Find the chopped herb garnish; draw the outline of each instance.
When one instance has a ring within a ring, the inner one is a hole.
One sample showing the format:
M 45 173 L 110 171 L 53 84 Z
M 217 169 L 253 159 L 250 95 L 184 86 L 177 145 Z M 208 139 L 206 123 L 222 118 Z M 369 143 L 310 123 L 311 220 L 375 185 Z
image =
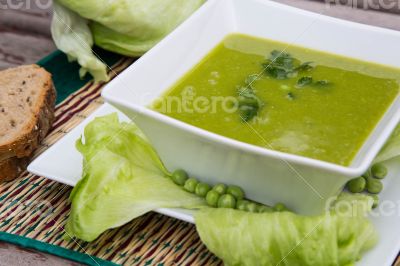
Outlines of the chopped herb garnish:
M 305 62 L 303 63 L 299 66 L 295 68 L 295 70 L 300 72 L 301 71 L 308 71 L 314 68 L 314 63 L 310 61 L 311 62 Z
M 254 82 L 259 79 L 259 75 L 257 74 L 253 74 L 249 75 L 245 80 L 245 83 L 246 85 L 251 86 L 253 83 Z
M 301 88 L 305 86 L 309 85 L 313 83 L 313 78 L 310 76 L 306 76 L 301 78 L 297 81 L 296 87 Z
M 319 88 L 324 87 L 330 84 L 329 81 L 325 80 L 320 80 L 313 82 L 313 78 L 310 76 L 306 76 L 301 78 L 297 81 L 296 87 L 298 88 L 302 88 L 306 86 L 318 87 Z
M 268 59 L 262 64 L 264 68 L 265 73 L 269 76 L 276 79 L 285 79 L 292 78 L 297 76 L 299 72 L 307 71 L 312 69 L 314 67 L 312 62 L 299 63 L 298 60 L 296 60 L 288 53 L 281 52 L 277 50 L 273 50 L 270 55 Z
M 265 70 L 268 76 L 272 77 L 273 78 L 282 80 L 283 79 L 287 79 L 292 76 L 292 75 L 291 71 L 285 70 L 287 69 L 282 69 L 276 66 L 271 65 L 267 65 Z
M 270 61 L 274 61 L 272 62 L 286 69 L 290 70 L 294 68 L 294 58 L 288 53 L 282 52 L 277 50 L 273 50 L 270 55 L 269 57 Z
M 250 121 L 253 117 L 257 116 L 258 112 L 258 108 L 255 108 L 251 106 L 244 105 L 239 107 L 241 119 L 246 122 Z
M 287 93 L 287 96 L 286 97 L 290 100 L 294 100 L 295 98 L 294 94 L 291 92 Z
M 315 82 L 315 86 L 317 86 L 321 87 L 326 86 L 331 84 L 329 81 L 325 80 L 320 80 Z
M 247 87 L 240 87 L 238 91 L 238 93 L 239 97 L 250 98 L 256 97 L 255 96 L 255 94 L 253 88 L 249 86 L 245 86 Z
M 262 102 L 255 93 L 253 87 L 252 89 L 251 83 L 258 79 L 256 75 L 250 75 L 245 81 L 246 87 L 240 87 L 238 90 L 238 106 L 241 118 L 243 121 L 247 122 L 249 121 L 258 114 L 259 110 L 262 106 L 263 104 Z
M 302 62 L 292 57 L 292 55 L 283 51 L 273 50 L 262 64 L 263 72 L 268 76 L 275 79 L 282 80 L 297 77 L 299 73 L 311 72 L 311 70 L 315 68 L 315 64 L 312 61 Z M 262 107 L 263 103 L 258 97 L 255 92 L 253 85 L 254 82 L 260 79 L 260 74 L 251 74 L 245 79 L 244 84 L 239 85 L 238 94 L 238 106 L 241 118 L 245 122 L 250 121 L 253 117 L 257 116 L 260 108 Z M 331 84 L 326 80 L 322 80 L 314 81 L 313 77 L 311 75 L 307 76 L 304 76 L 298 79 L 295 86 L 298 88 L 302 88 L 307 86 L 318 87 L 323 87 Z M 290 91 L 286 95 L 287 100 L 293 100 L 297 97 Z M 288 90 L 291 88 L 287 85 L 281 85 L 281 89 Z

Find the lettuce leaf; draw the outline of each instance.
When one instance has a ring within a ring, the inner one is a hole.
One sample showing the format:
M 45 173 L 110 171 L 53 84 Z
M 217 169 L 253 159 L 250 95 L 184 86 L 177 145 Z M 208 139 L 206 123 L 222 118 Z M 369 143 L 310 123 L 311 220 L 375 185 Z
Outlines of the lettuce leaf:
M 91 50 L 94 39 L 95 44 L 107 50 L 130 56 L 138 56 L 143 54 L 156 44 L 181 23 L 206 1 L 204 0 L 120 0 L 56 0 L 54 6 L 54 17 L 52 23 L 52 34 L 57 47 L 74 59 L 82 66 L 81 75 L 88 71 L 94 76 L 96 81 L 107 80 L 105 65 L 94 56 Z
M 214 209 L 208 208 L 198 211 L 195 217 L 197 231 L 208 249 L 222 259 L 226 265 L 236 265 L 247 266 L 258 265 L 262 266 L 291 265 L 351 265 L 361 257 L 362 253 L 372 247 L 377 242 L 377 235 L 372 225 L 365 216 L 365 212 L 371 210 L 372 202 L 370 197 L 361 195 L 351 196 L 346 195 L 339 198 L 340 205 L 345 207 L 346 212 L 338 208 L 320 216 L 310 217 L 297 215 L 289 212 L 263 213 L 251 213 L 230 209 Z
M 97 118 L 86 126 L 84 134 L 85 142 L 78 140 L 77 147 L 84 157 L 83 177 L 74 188 L 70 196 L 72 207 L 65 229 L 68 237 L 76 237 L 86 241 L 91 241 L 95 239 L 102 233 L 108 229 L 118 227 L 152 210 L 159 208 L 196 208 L 204 205 L 203 199 L 185 191 L 180 187 L 176 185 L 168 178 L 169 174 L 156 153 L 134 124 L 130 123 L 120 123 L 116 114 Z
M 93 42 L 93 38 L 88 24 L 88 20 L 84 19 L 74 12 L 54 1 L 53 6 L 54 12 L 51 27 L 52 37 L 57 47 L 67 55 L 70 61 L 78 61 L 81 67 L 80 72 L 80 78 L 84 77 L 88 71 L 93 76 L 96 82 L 109 80 L 106 65 L 95 56 L 92 51 Z
M 120 54 L 133 57 L 142 55 L 152 47 L 158 43 L 164 35 L 162 35 L 158 38 L 147 38 L 143 39 L 128 35 L 115 31 L 96 22 L 90 23 L 90 27 L 93 33 L 95 43 L 100 47 L 106 50 L 113 51 Z

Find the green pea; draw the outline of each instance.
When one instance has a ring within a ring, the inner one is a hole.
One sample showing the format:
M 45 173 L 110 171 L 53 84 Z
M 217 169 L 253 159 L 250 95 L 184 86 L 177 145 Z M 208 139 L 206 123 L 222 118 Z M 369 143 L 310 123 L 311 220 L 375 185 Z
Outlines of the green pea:
M 366 180 L 368 180 L 366 179 L 370 177 L 370 173 L 368 172 L 365 173 L 361 176 Z
M 365 191 L 364 190 L 366 186 L 366 179 L 363 177 L 358 177 L 349 181 L 346 186 L 349 191 L 353 193 L 361 193 L 359 192 Z
M 196 187 L 198 183 L 198 181 L 194 178 L 190 178 L 188 179 L 187 179 L 185 183 L 183 188 L 187 191 L 193 193 L 195 192 Z
M 374 194 L 370 196 L 373 198 L 373 203 L 372 207 L 374 210 L 377 206 L 378 208 L 379 203 L 379 199 L 378 195 Z
M 246 209 L 247 204 L 251 203 L 247 200 L 237 200 L 236 207 L 236 209 L 240 210 L 245 211 Z
M 278 212 L 288 211 L 287 207 L 282 203 L 276 203 L 274 206 L 274 210 Z
M 209 206 L 213 207 L 217 207 L 218 203 L 218 202 L 220 195 L 217 191 L 211 190 L 209 191 L 208 192 L 206 196 L 206 201 Z
M 236 204 L 236 198 L 229 194 L 225 194 L 221 196 L 220 197 L 218 201 L 218 207 L 221 208 L 235 208 Z
M 264 205 L 260 205 L 259 207 L 258 205 L 257 212 L 262 213 L 270 213 L 274 212 L 274 209 L 272 207 Z
M 379 163 L 372 166 L 371 170 L 373 177 L 380 179 L 381 179 L 385 178 L 388 172 L 387 168 L 382 164 L 379 164 Z
M 221 183 L 216 185 L 213 187 L 213 191 L 214 190 L 220 194 L 221 195 L 226 193 L 226 186 L 223 184 Z
M 366 184 L 366 188 L 369 193 L 373 194 L 377 194 L 381 192 L 383 188 L 383 185 L 381 181 L 377 179 L 372 178 L 368 178 Z
M 187 173 L 183 170 L 182 169 L 178 169 L 173 172 L 171 177 L 174 183 L 178 185 L 183 186 L 188 178 L 188 177 Z
M 197 184 L 195 190 L 195 194 L 202 197 L 205 197 L 210 190 L 211 189 L 209 185 L 206 183 L 201 182 Z
M 228 186 L 227 191 L 227 193 L 232 195 L 233 196 L 237 199 L 243 199 L 244 197 L 244 193 L 242 189 L 240 187 L 236 186 Z
M 258 205 L 257 204 L 253 202 L 249 202 L 249 204 L 247 204 L 246 209 L 246 211 L 251 212 L 257 212 L 258 208 Z

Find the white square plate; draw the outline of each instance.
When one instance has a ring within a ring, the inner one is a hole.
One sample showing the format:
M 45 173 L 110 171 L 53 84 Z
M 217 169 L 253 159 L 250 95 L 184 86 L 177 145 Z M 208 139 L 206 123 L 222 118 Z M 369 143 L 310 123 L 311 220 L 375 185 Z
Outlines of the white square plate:
M 42 154 L 35 159 L 28 167 L 28 171 L 37 175 L 74 187 L 81 177 L 82 173 L 82 156 L 75 147 L 76 140 L 80 138 L 83 134 L 85 126 L 96 117 L 102 116 L 113 113 L 118 113 L 120 121 L 130 121 L 129 118 L 109 104 L 104 104 L 61 139 L 49 148 Z M 191 210 L 181 210 L 177 211 L 170 209 L 159 209 L 157 212 L 185 221 L 192 223 L 194 223 L 194 221 Z
M 379 215 L 372 213 L 371 218 L 379 234 L 380 239 L 377 245 L 363 257 L 361 261 L 356 264 L 359 266 L 391 266 L 400 248 L 400 209 L 398 208 L 400 203 L 400 195 L 399 191 L 400 185 L 400 165 L 392 163 L 388 164 L 389 170 L 389 175 L 384 180 L 384 189 L 380 195 L 381 203 L 380 208 L 381 210 Z M 121 120 L 128 121 L 127 117 L 110 105 L 104 104 L 80 124 L 42 154 L 31 163 L 28 167 L 29 172 L 72 186 L 74 186 L 81 177 L 82 167 L 82 156 L 75 148 L 75 142 L 82 134 L 85 126 L 96 117 L 116 112 L 118 113 Z M 193 211 L 178 209 L 158 209 L 157 212 L 194 224 Z

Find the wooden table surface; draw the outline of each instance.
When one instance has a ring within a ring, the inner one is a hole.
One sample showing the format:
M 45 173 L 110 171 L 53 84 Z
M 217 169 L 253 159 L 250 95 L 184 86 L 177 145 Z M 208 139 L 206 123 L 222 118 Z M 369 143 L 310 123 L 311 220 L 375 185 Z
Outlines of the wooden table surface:
M 52 41 L 49 28 L 51 17 L 51 4 L 50 0 L 35 0 L 22 1 L 0 0 L 0 69 L 6 68 L 23 64 L 33 63 L 56 49 Z M 337 17 L 359 22 L 393 29 L 400 30 L 400 7 L 394 6 L 387 10 L 383 10 L 375 5 L 380 0 L 362 0 L 344 1 L 348 3 L 352 2 L 355 6 L 359 5 L 359 8 L 335 5 L 328 8 L 326 4 L 319 1 L 303 0 L 273 0 L 275 1 L 331 16 Z M 27 265 L 32 266 L 47 265 L 55 266 L 80 265 L 75 263 L 39 252 L 20 248 L 9 244 L 0 242 L 0 266 L 12 266 L 16 265 L 21 266 Z M 363 3 L 370 3 L 369 8 L 381 9 L 380 11 L 366 10 L 362 8 Z M 340 2 L 337 0 L 327 0 L 327 2 Z M 395 264 L 400 266 L 400 260 Z M 10 3 L 14 3 L 12 6 L 6 5 Z

